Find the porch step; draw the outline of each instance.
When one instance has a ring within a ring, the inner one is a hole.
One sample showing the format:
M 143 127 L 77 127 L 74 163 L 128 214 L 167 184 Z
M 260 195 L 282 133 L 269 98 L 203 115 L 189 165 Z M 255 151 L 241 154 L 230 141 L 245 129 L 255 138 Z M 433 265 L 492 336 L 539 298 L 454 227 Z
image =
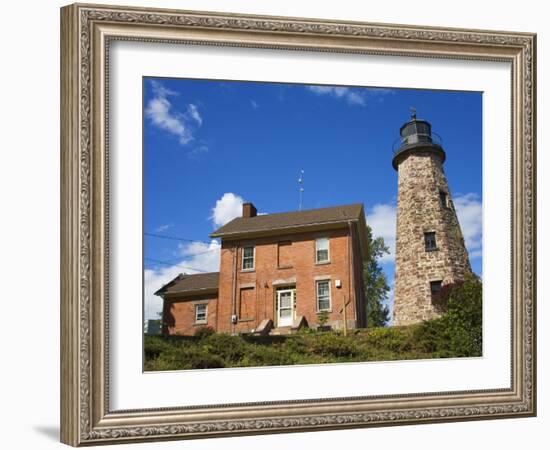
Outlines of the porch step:
M 277 327 L 272 329 L 269 334 L 272 335 L 288 335 L 293 333 L 293 330 L 291 326 L 285 326 L 283 327 Z

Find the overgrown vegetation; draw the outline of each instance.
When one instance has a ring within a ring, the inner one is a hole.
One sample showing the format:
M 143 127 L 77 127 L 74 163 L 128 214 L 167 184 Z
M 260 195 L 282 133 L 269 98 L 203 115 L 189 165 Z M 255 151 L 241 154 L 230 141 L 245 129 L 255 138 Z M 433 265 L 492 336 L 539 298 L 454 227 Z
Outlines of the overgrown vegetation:
M 235 336 L 215 333 L 208 328 L 192 337 L 174 337 L 145 336 L 145 371 L 284 365 L 419 359 L 482 356 L 482 289 L 480 280 L 473 276 L 450 288 L 445 296 L 447 311 L 441 318 L 406 327 L 384 327 L 355 330 L 347 336 L 334 332 L 322 332 L 306 329 L 294 335 L 286 336 Z
M 474 275 L 469 275 L 464 282 L 450 287 L 444 295 L 444 300 L 447 312 L 440 318 L 425 322 L 419 326 L 415 334 L 415 338 L 420 348 L 425 351 L 433 353 L 434 357 L 453 357 L 480 356 L 482 352 L 482 282 Z

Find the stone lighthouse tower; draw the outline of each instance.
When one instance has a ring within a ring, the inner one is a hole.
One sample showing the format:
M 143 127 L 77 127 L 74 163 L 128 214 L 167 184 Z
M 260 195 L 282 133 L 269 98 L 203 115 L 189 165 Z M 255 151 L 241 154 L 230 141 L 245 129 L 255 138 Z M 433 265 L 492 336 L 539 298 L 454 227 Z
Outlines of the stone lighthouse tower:
M 417 119 L 414 109 L 410 120 L 400 128 L 400 141 L 392 162 L 394 169 L 398 171 L 398 191 L 395 282 L 393 317 L 393 325 L 408 325 L 437 317 L 444 312 L 444 306 L 440 300 L 442 290 L 447 286 L 464 279 L 465 274 L 471 271 L 469 260 L 463 237 L 451 197 L 443 167 L 446 155 L 436 135 L 432 135 L 431 126 L 427 121 Z

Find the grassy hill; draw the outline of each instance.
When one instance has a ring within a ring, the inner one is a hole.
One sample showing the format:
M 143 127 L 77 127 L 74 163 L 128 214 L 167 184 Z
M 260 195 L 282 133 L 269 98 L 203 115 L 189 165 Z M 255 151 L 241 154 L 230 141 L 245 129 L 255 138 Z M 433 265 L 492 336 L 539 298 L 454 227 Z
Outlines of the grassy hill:
M 409 326 L 373 328 L 355 330 L 347 336 L 335 331 L 324 332 L 306 329 L 294 335 L 265 337 L 211 333 L 205 330 L 193 337 L 174 336 L 170 337 L 145 336 L 145 371 L 266 366 L 400 360 L 459 357 L 474 357 L 482 355 L 482 288 L 480 279 L 473 277 L 450 289 L 446 297 L 447 312 L 440 318 Z

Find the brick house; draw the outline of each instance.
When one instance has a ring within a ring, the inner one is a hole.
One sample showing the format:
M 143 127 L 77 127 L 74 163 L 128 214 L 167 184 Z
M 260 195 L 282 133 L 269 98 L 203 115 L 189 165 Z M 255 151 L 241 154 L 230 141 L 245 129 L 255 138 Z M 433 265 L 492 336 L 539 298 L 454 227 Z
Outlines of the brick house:
M 220 272 L 188 275 L 181 274 L 160 289 L 155 293 L 163 298 L 163 333 L 169 334 L 193 335 L 198 328 L 208 326 L 223 333 L 274 333 L 291 330 L 305 325 L 311 327 L 318 327 L 318 313 L 325 310 L 328 315 L 327 325 L 341 330 L 345 314 L 348 329 L 366 326 L 366 307 L 362 271 L 367 254 L 366 225 L 363 204 L 355 204 L 326 208 L 265 215 L 257 215 L 257 209 L 250 203 L 244 203 L 242 215 L 213 232 L 209 237 L 221 239 Z

